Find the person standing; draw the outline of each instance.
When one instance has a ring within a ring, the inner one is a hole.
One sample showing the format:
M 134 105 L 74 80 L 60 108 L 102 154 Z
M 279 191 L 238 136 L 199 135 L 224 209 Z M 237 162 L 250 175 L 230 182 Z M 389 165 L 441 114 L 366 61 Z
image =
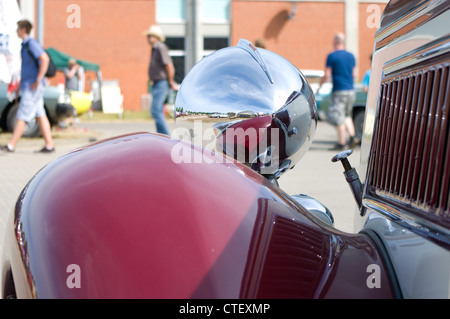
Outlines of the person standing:
M 18 36 L 22 41 L 21 57 L 22 61 L 21 69 L 20 92 L 21 97 L 16 117 L 16 122 L 11 139 L 8 144 L 0 147 L 1 150 L 7 152 L 14 152 L 17 143 L 22 136 L 26 127 L 26 123 L 35 118 L 36 119 L 45 142 L 45 146 L 38 152 L 45 153 L 51 153 L 55 151 L 51 131 L 51 127 L 44 108 L 44 102 L 43 97 L 45 86 L 45 76 L 49 62 L 49 58 L 47 54 L 37 41 L 29 36 L 33 25 L 27 20 L 21 20 L 17 22 L 18 27 L 17 32 Z
M 338 142 L 332 150 L 343 150 L 348 146 L 352 148 L 359 144 L 359 140 L 355 135 L 355 130 L 352 118 L 353 105 L 355 98 L 354 85 L 354 81 L 356 70 L 356 61 L 353 54 L 345 50 L 345 39 L 344 34 L 339 33 L 335 35 L 333 42 L 334 51 L 327 56 L 326 63 L 325 73 L 320 82 L 317 92 L 323 84 L 331 77 L 333 86 L 327 118 L 330 123 L 336 127 L 337 131 Z M 346 137 L 347 132 L 351 139 L 347 142 Z
M 361 83 L 363 87 L 363 92 L 366 94 L 368 94 L 368 89 L 370 81 L 371 69 L 372 68 L 369 68 L 364 75 L 362 80 Z M 370 66 L 372 63 L 372 53 L 369 58 L 370 58 Z
M 79 71 L 80 67 L 80 66 L 76 61 L 75 59 L 71 58 L 68 61 L 68 67 L 64 68 L 65 82 L 65 88 L 69 90 L 79 91 L 78 90 L 78 85 L 80 77 Z
M 151 88 L 152 99 L 151 110 L 151 114 L 155 121 L 157 132 L 159 133 L 168 135 L 169 131 L 164 116 L 164 104 L 170 89 L 174 90 L 178 89 L 176 82 L 174 81 L 175 69 L 167 46 L 164 42 L 165 38 L 159 26 L 153 25 L 145 32 L 148 42 L 151 47 L 151 57 L 148 72 Z

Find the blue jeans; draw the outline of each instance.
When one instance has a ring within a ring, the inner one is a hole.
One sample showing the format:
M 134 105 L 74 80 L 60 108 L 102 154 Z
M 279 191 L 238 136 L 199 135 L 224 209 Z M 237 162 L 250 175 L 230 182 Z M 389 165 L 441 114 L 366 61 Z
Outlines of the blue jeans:
M 164 104 L 167 96 L 169 92 L 169 84 L 167 80 L 159 80 L 153 84 L 152 89 L 152 97 L 151 114 L 155 121 L 157 132 L 164 134 L 169 135 L 169 131 L 165 120 L 164 113 Z

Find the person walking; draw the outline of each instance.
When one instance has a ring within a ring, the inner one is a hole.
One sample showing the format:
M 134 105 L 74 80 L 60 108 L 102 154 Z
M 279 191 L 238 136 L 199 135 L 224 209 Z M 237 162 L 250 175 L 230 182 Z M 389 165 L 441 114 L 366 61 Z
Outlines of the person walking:
M 21 57 L 22 61 L 21 70 L 21 78 L 19 86 L 21 97 L 16 117 L 16 123 L 10 140 L 7 144 L 0 147 L 3 152 L 14 152 L 17 143 L 22 136 L 26 127 L 26 123 L 35 118 L 36 119 L 45 142 L 45 146 L 38 152 L 45 153 L 51 153 L 55 151 L 54 145 L 51 133 L 51 127 L 44 108 L 44 102 L 43 97 L 45 86 L 45 76 L 49 62 L 49 58 L 47 54 L 37 41 L 29 36 L 33 25 L 27 20 L 21 20 L 17 22 L 18 27 L 17 32 L 18 36 L 22 41 Z
M 152 100 L 151 109 L 151 114 L 155 121 L 157 132 L 168 136 L 169 132 L 164 115 L 164 104 L 170 89 L 174 90 L 178 89 L 176 82 L 174 81 L 175 69 L 167 46 L 164 42 L 165 38 L 159 26 L 153 25 L 145 32 L 148 42 L 151 47 L 151 57 L 148 72 L 149 79 L 151 87 Z
M 345 39 L 344 34 L 339 33 L 334 36 L 333 43 L 334 51 L 327 56 L 326 63 L 325 73 L 320 82 L 317 93 L 322 85 L 331 77 L 333 86 L 327 117 L 328 121 L 337 128 L 338 143 L 331 150 L 344 150 L 347 146 L 352 148 L 359 144 L 359 140 L 355 135 L 355 130 L 352 115 L 353 105 L 355 98 L 354 85 L 354 81 L 356 70 L 356 61 L 353 54 L 345 50 Z M 350 137 L 349 141 L 346 140 L 346 132 Z

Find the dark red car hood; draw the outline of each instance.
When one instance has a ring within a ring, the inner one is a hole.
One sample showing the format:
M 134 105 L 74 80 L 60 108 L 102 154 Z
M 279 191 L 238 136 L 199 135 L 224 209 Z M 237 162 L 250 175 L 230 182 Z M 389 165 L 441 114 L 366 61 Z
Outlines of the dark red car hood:
M 306 210 L 295 203 L 286 195 L 259 175 L 229 159 L 162 136 L 145 133 L 139 133 L 103 141 L 72 152 L 51 163 L 40 171 L 25 188 L 18 201 L 16 211 L 15 232 L 24 268 L 28 275 L 30 289 L 35 297 L 46 298 L 248 298 L 393 297 L 392 289 L 377 247 L 368 236 L 344 234 L 315 220 Z M 368 276 L 367 267 L 374 264 L 380 265 L 382 272 L 382 289 L 368 289 L 366 282 Z M 70 265 L 79 266 L 81 288 L 71 288 L 66 284 L 70 274 Z

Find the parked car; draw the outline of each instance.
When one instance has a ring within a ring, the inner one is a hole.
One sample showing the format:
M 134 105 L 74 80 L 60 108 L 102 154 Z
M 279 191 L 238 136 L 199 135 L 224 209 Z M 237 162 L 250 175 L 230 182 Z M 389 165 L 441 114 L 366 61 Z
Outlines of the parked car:
M 44 106 L 51 125 L 54 125 L 67 118 L 74 115 L 74 108 L 71 104 L 70 95 L 60 91 L 57 87 L 51 86 L 46 86 L 44 93 Z M 15 124 L 18 105 L 15 100 L 10 101 L 7 95 L 8 87 L 7 83 L 0 82 L 0 126 L 3 131 L 13 131 Z M 26 137 L 31 137 L 40 136 L 40 131 L 37 122 L 34 120 L 28 122 L 23 136 Z
M 334 227 L 332 213 L 318 201 L 306 195 L 289 195 L 279 188 L 277 179 L 295 166 L 311 145 L 317 125 L 317 112 L 313 90 L 302 73 L 279 55 L 242 40 L 235 46 L 217 51 L 197 63 L 181 84 L 175 106 L 180 115 L 177 119 L 184 140 L 148 133 L 128 134 L 82 147 L 50 163 L 33 177 L 23 190 L 6 225 L 8 231 L 3 252 L 2 295 L 11 298 L 216 298 L 220 299 L 327 298 L 450 298 L 450 230 L 450 145 L 449 132 L 450 40 L 447 27 L 450 20 L 450 3 L 446 1 L 395 1 L 387 5 L 376 36 L 359 168 L 353 168 L 349 160 L 350 150 L 338 153 L 330 160 L 343 163 L 345 176 L 356 203 L 354 232 L 346 233 Z M 201 119 L 217 113 L 234 113 L 237 117 L 204 121 L 214 127 L 202 132 Z M 213 132 L 219 147 L 212 150 L 201 146 L 213 144 L 207 132 Z M 239 118 L 237 114 L 250 109 L 256 116 Z M 318 180 L 326 188 L 330 181 Z M 216 313 L 229 311 L 218 306 Z
M 324 74 L 324 72 L 319 70 L 301 70 L 310 84 L 315 94 L 316 101 L 319 119 L 322 120 L 326 120 L 330 99 L 332 88 L 332 83 L 328 81 L 329 82 L 324 83 L 317 94 L 317 89 L 319 85 L 320 81 Z M 353 115 L 352 117 L 354 122 L 356 135 L 360 140 L 362 137 L 362 132 L 363 128 L 367 94 L 363 90 L 361 83 L 355 83 L 354 87 L 355 89 L 355 101 L 353 107 Z

